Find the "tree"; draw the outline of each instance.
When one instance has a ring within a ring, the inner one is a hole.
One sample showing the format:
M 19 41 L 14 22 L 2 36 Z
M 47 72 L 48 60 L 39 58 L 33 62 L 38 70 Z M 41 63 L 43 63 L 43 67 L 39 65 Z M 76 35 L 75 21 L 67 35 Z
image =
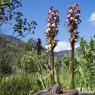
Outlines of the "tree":
M 71 35 L 70 39 L 71 49 L 71 58 L 70 71 L 71 75 L 70 82 L 70 88 L 75 88 L 74 77 L 75 73 L 74 75 L 74 67 L 75 69 L 74 64 L 75 64 L 74 57 L 74 52 L 75 54 L 74 50 L 75 46 L 75 42 L 77 41 L 78 35 L 77 29 L 78 27 L 78 23 L 79 25 L 81 21 L 80 20 L 80 10 L 78 4 L 75 4 L 70 6 L 68 11 L 67 16 L 66 24 L 69 29 L 69 31 Z
M 1 31 L 2 31 L 3 26 L 2 28 L 1 26 L 6 25 L 4 24 L 10 25 L 13 30 L 15 34 L 16 35 L 18 35 L 15 37 L 21 37 L 19 36 L 23 37 L 21 36 L 25 37 L 26 35 L 33 32 L 34 34 L 34 30 L 36 27 L 37 23 L 34 21 L 29 22 L 23 15 L 22 12 L 21 12 L 17 9 L 22 6 L 21 0 L 0 0 L 0 27 Z M 3 32 L 8 31 L 7 29 Z M 9 21 L 10 21 L 10 23 L 6 23 Z M 33 31 L 31 32 L 30 31 L 33 29 Z M 15 25 L 14 23 L 15 21 Z
M 52 71 L 51 76 L 51 81 L 53 85 L 55 83 L 54 72 L 55 67 L 54 60 L 54 48 L 56 47 L 57 43 L 55 39 L 56 36 L 58 32 L 57 26 L 59 22 L 58 10 L 57 10 L 53 7 L 52 6 L 49 10 L 48 18 L 48 22 L 46 32 L 46 40 L 48 47 L 49 45 L 48 51 L 49 51 L 51 55 L 50 59 L 51 57 L 50 61 L 51 67 L 51 73 Z
M 15 18 L 16 23 L 15 24 L 13 28 L 14 29 L 14 33 L 19 34 L 17 35 L 18 38 L 20 35 L 21 37 L 25 37 L 27 34 L 31 33 L 34 34 L 34 29 L 36 29 L 37 23 L 34 21 L 29 22 L 29 21 L 28 22 L 26 18 L 23 17 L 23 14 L 21 12 L 18 12 L 16 13 L 16 18 Z M 24 18 L 24 19 L 23 18 Z M 33 30 L 33 31 L 32 30 Z M 32 32 L 31 32 L 32 31 Z
M 21 6 L 21 1 L 19 0 L 0 0 L 0 26 L 7 22 L 8 21 L 12 19 L 13 19 L 15 13 L 15 9 Z

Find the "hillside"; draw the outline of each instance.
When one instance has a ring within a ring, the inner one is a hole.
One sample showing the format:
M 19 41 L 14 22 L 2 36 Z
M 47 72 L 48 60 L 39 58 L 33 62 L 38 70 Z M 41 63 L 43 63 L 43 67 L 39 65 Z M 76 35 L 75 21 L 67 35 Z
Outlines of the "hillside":
M 9 43 L 13 45 L 15 45 L 19 47 L 22 47 L 24 44 L 23 40 L 22 42 L 21 40 L 9 35 L 0 34 L 0 47 L 2 47 L 7 44 Z
M 6 48 L 6 45 L 12 45 L 10 47 L 14 46 L 15 47 L 19 48 L 23 48 L 23 47 L 25 44 L 25 42 L 12 36 L 8 35 L 0 34 L 0 48 Z M 70 54 L 70 50 L 63 50 L 65 51 L 55 52 L 55 56 L 60 57 L 64 55 L 65 54 Z M 79 52 L 79 48 L 75 49 Z M 31 47 L 32 49 L 32 45 L 30 45 Z M 12 47 L 12 49 L 13 49 L 13 48 Z

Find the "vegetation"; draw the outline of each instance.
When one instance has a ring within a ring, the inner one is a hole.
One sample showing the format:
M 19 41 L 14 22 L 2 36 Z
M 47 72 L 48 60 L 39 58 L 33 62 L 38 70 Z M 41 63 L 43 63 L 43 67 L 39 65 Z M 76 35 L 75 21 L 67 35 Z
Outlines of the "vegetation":
M 19 43 L 21 43 L 20 39 L 18 42 L 18 45 L 16 41 L 15 40 L 13 45 L 10 41 L 6 43 L 7 37 L 6 37 L 3 34 L 2 37 L 4 36 L 5 38 L 4 43 L 4 45 L 7 45 L 7 48 L 6 46 L 2 46 L 2 48 L 0 44 L 0 66 L 0 94 L 3 95 L 9 95 L 12 93 L 15 95 L 19 95 L 23 94 L 24 95 L 28 95 L 31 90 L 33 94 L 34 93 L 42 89 L 47 88 L 50 84 L 51 83 L 50 78 L 50 68 L 49 64 L 47 64 L 45 53 L 44 54 L 45 50 L 42 50 L 41 53 L 40 57 L 38 57 L 36 52 L 35 49 L 36 43 L 32 45 L 33 44 L 29 43 L 30 41 L 26 43 L 22 42 L 23 43 L 22 46 L 19 47 Z M 94 79 L 95 79 L 94 75 L 95 69 L 95 37 L 92 37 L 90 42 L 86 42 L 82 37 L 80 40 L 80 47 L 75 53 L 75 87 L 79 89 L 81 91 L 94 91 L 95 89 L 95 83 Z M 70 60 L 70 56 L 67 50 L 67 53 L 65 52 L 64 56 L 59 57 L 55 55 L 55 67 L 58 73 L 58 79 L 64 87 L 69 88 L 69 84 L 68 84 L 70 80 L 69 72 Z M 3 52 L 6 52 L 7 50 L 7 55 Z M 17 40 L 18 39 L 13 38 L 16 40 Z M 28 48 L 26 46 L 27 44 Z
M 37 25 L 36 21 L 31 21 L 29 22 L 25 19 L 23 14 L 15 9 L 21 6 L 21 2 L 18 0 L 1 0 L 0 3 L 0 27 L 2 31 L 2 25 L 4 26 L 5 25 L 7 21 L 15 20 L 17 22 L 13 23 L 13 29 L 17 36 L 15 37 L 2 34 L 0 34 L 0 95 L 29 95 L 29 92 L 34 93 L 50 86 L 57 82 L 61 82 L 62 86 L 68 89 L 72 88 L 76 88 L 81 91 L 95 91 L 95 36 L 92 36 L 91 40 L 88 42 L 82 37 L 78 37 L 78 33 L 77 31 L 78 25 L 80 22 L 80 10 L 78 5 L 77 4 L 70 6 L 66 23 L 67 26 L 71 35 L 70 40 L 71 48 L 73 48 L 69 51 L 62 51 L 60 56 L 57 55 L 60 53 L 54 53 L 54 48 L 56 47 L 57 43 L 55 39 L 58 33 L 58 29 L 57 28 L 59 21 L 58 11 L 53 7 L 51 7 L 49 11 L 48 22 L 46 32 L 46 41 L 48 46 L 49 44 L 49 48 L 47 50 L 42 46 L 42 42 L 40 38 L 36 41 L 32 38 L 25 42 L 20 39 L 16 38 L 19 37 L 23 37 L 25 36 L 32 31 L 33 32 Z M 74 47 L 75 43 L 78 38 L 80 42 L 80 46 L 77 48 Z M 72 11 L 76 11 L 77 12 L 72 12 Z M 15 19 L 12 18 L 15 17 Z

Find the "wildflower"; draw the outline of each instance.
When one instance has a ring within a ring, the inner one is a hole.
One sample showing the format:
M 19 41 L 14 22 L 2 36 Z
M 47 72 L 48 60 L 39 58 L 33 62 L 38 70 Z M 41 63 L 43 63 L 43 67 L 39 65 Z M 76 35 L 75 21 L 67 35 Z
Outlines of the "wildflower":
M 81 21 L 80 18 L 80 9 L 78 5 L 79 4 L 73 4 L 75 5 L 71 5 L 69 8 L 69 12 L 68 10 L 67 17 L 66 24 L 69 29 L 69 32 L 73 33 L 72 34 L 70 40 L 70 42 L 76 42 L 77 41 L 78 33 L 77 31 L 76 31 L 78 27 L 78 23 L 79 25 Z
M 71 56 L 70 69 L 71 74 L 70 75 L 70 88 L 73 89 L 75 88 L 74 77 L 75 79 L 75 65 L 74 67 L 75 61 L 75 57 L 74 59 L 75 53 L 74 54 L 75 50 L 74 52 L 75 47 L 75 43 L 77 40 L 79 32 L 77 32 L 78 27 L 78 23 L 79 25 L 81 21 L 80 18 L 80 10 L 78 4 L 75 4 L 70 6 L 68 11 L 67 16 L 66 24 L 71 35 L 70 37 L 71 51 Z
M 58 10 L 57 10 L 53 7 L 52 6 L 49 10 L 48 15 L 48 22 L 46 30 L 46 41 L 48 45 L 50 45 L 49 49 L 50 47 L 49 51 L 50 49 L 54 49 L 55 45 L 56 47 L 56 43 L 55 39 L 54 39 L 58 32 L 57 25 L 59 21 L 59 16 L 56 14 L 58 14 Z

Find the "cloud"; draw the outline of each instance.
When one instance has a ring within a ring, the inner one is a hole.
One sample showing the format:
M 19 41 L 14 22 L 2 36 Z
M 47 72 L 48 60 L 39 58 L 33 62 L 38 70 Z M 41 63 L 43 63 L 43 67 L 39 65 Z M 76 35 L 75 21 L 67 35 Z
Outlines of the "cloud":
M 57 46 L 56 46 L 54 51 L 57 52 L 61 51 L 70 50 L 71 49 L 70 46 L 69 42 L 65 42 L 59 41 L 61 42 L 58 42 Z
M 71 47 L 69 42 L 61 41 L 60 40 L 54 50 L 56 52 L 64 51 L 67 50 L 71 50 Z M 79 45 L 76 45 L 75 48 L 79 47 Z M 48 48 L 48 46 L 45 46 L 45 48 Z
M 90 21 L 94 26 L 95 24 L 95 12 L 93 12 L 90 16 L 89 22 Z

